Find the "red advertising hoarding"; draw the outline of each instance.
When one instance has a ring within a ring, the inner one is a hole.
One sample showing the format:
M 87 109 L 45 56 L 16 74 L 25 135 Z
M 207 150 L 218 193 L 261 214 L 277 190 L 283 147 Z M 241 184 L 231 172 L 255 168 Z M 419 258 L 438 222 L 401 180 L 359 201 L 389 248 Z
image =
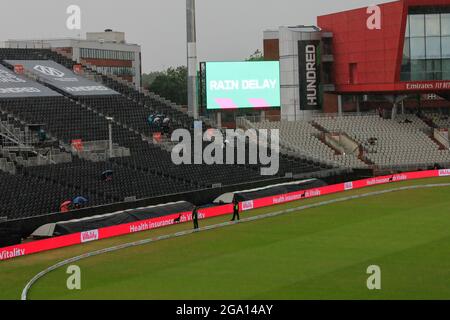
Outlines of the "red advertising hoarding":
M 153 142 L 157 144 L 161 142 L 162 138 L 162 133 L 160 132 L 157 132 L 153 133 Z
M 76 64 L 73 66 L 73 70 L 75 74 L 79 74 L 79 75 L 83 73 L 83 69 L 81 64 Z
M 71 142 L 72 147 L 75 151 L 82 152 L 83 150 L 83 141 L 80 139 L 79 139 L 72 140 L 72 144 Z
M 181 223 L 191 221 L 191 212 L 183 212 L 161 217 L 142 221 L 119 225 L 53 238 L 21 244 L 0 249 L 0 261 L 7 260 L 36 253 L 80 244 L 109 238 L 139 232 L 146 231 L 173 225 L 175 219 L 181 215 Z M 450 176 L 450 169 L 436 170 L 404 173 L 372 178 L 350 182 L 316 188 L 253 200 L 240 203 L 240 210 L 245 211 L 305 199 L 312 198 L 345 191 L 410 180 L 437 177 L 445 177 Z M 206 219 L 229 214 L 233 212 L 232 204 L 228 204 L 199 210 L 199 219 Z
M 22 65 L 17 64 L 19 65 L 14 65 L 14 71 L 15 73 L 20 75 L 24 74 L 24 66 Z

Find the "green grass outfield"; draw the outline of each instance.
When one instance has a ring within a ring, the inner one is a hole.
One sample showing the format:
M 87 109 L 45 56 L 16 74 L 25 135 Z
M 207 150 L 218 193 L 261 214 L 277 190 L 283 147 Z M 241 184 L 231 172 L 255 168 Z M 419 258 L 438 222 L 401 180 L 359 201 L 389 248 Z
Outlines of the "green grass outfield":
M 102 255 L 77 262 L 82 271 L 82 291 L 69 291 L 66 287 L 66 266 L 54 271 L 39 280 L 31 289 L 29 298 L 34 299 L 450 299 L 450 187 L 402 191 L 344 202 L 184 236 Z M 37 273 L 61 260 L 102 248 L 188 229 L 192 225 L 184 224 L 34 255 L 0 263 L 0 299 L 18 299 L 25 284 Z M 410 185 L 433 183 L 450 183 L 450 177 L 397 183 L 358 190 L 252 211 L 244 215 L 258 215 L 341 197 Z M 369 291 L 366 286 L 366 268 L 371 265 L 380 265 L 382 273 L 382 291 Z M 223 222 L 231 217 L 221 217 L 201 222 L 201 226 Z

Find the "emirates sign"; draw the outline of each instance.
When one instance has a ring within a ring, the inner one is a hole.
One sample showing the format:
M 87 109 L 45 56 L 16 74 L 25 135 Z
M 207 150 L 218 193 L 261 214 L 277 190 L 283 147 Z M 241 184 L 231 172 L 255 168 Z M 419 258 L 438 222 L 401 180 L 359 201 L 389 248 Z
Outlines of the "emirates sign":
M 414 91 L 419 90 L 449 90 L 450 88 L 450 81 L 432 81 L 428 82 L 409 82 L 405 83 L 405 89 L 408 90 Z

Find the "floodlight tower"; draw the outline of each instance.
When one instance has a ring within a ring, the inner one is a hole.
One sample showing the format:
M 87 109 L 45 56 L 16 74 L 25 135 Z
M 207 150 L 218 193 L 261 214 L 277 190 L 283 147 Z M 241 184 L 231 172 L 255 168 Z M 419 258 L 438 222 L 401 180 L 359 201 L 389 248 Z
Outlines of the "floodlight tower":
M 191 115 L 197 120 L 199 116 L 198 100 L 197 95 L 197 60 L 196 37 L 196 32 L 195 9 L 195 0 L 186 0 L 187 26 L 187 57 L 188 79 L 188 110 Z

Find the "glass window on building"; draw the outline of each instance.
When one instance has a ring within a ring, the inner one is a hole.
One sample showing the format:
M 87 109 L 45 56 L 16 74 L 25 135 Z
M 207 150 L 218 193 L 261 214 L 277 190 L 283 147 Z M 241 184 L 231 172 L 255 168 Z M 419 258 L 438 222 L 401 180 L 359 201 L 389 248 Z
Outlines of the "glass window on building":
M 410 37 L 410 16 L 408 15 L 406 24 L 405 37 L 408 38 Z
M 444 59 L 446 60 L 442 60 L 442 69 L 443 73 L 442 74 L 442 78 L 445 80 L 449 80 L 450 78 L 450 59 Z
M 82 58 L 101 59 L 120 60 L 124 60 L 133 61 L 135 57 L 135 53 L 131 52 L 112 50 L 87 49 L 82 49 L 80 50 L 81 56 Z
M 419 38 L 411 38 L 410 41 L 411 55 L 411 59 L 426 59 L 425 40 L 424 36 Z
M 425 15 L 411 15 L 410 18 L 410 37 L 424 37 L 425 35 Z
M 442 80 L 442 70 L 441 59 L 437 59 L 433 60 L 426 60 L 426 71 L 427 73 L 426 80 Z
M 411 80 L 422 80 L 426 79 L 426 61 L 424 60 L 411 60 Z
M 407 20 L 404 47 L 403 58 L 401 70 L 401 77 L 402 81 L 439 80 L 450 80 L 449 76 L 450 44 L 450 7 L 443 7 L 421 8 L 418 7 L 411 10 Z
M 450 36 L 446 37 L 443 37 L 442 40 L 442 58 L 450 58 Z
M 429 59 L 440 59 L 441 57 L 441 38 L 439 37 L 427 37 L 426 40 L 426 58 Z
M 425 25 L 426 35 L 427 37 L 431 37 L 435 36 L 439 37 L 441 33 L 440 30 L 441 29 L 440 25 L 440 14 L 428 14 L 426 15 L 425 16 Z
M 412 59 L 411 58 L 410 53 L 410 39 L 406 37 L 404 45 L 403 57 L 403 61 Z
M 442 36 L 450 36 L 450 13 L 445 13 L 447 14 L 441 14 L 441 30 Z

